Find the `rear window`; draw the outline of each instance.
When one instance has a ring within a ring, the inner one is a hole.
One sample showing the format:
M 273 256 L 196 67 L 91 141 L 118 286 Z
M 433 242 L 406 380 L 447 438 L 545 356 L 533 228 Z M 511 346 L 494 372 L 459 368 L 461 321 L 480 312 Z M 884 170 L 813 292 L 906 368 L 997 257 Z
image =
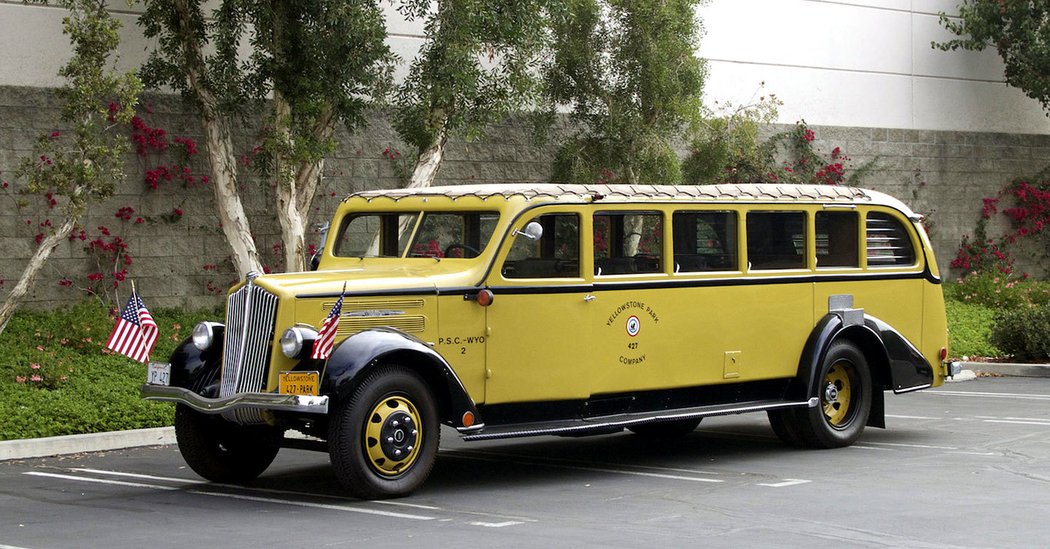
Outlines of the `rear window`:
M 914 249 L 908 230 L 897 218 L 885 213 L 872 212 L 867 214 L 866 229 L 867 261 L 869 266 L 906 266 L 913 265 L 916 260 Z

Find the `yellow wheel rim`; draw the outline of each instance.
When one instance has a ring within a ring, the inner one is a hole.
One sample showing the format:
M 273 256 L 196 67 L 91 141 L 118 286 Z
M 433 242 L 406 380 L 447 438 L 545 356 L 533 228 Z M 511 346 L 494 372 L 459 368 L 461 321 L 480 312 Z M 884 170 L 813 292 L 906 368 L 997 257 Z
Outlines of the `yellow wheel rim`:
M 404 396 L 388 396 L 378 402 L 367 417 L 364 432 L 365 448 L 369 462 L 376 472 L 385 476 L 398 476 L 409 469 L 418 456 L 423 435 L 420 414 L 414 405 Z
M 842 427 L 851 420 L 851 399 L 852 385 L 849 370 L 850 366 L 848 362 L 841 361 L 832 365 L 824 377 L 824 387 L 822 397 L 822 404 L 825 417 L 830 425 L 834 427 Z

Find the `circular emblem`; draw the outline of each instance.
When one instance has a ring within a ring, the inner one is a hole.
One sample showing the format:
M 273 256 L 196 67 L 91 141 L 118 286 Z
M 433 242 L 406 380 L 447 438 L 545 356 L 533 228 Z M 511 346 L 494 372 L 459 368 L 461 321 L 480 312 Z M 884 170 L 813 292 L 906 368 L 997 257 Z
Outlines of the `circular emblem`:
M 637 316 L 631 315 L 626 322 L 626 330 L 628 335 L 632 337 L 636 336 L 640 330 L 640 322 Z

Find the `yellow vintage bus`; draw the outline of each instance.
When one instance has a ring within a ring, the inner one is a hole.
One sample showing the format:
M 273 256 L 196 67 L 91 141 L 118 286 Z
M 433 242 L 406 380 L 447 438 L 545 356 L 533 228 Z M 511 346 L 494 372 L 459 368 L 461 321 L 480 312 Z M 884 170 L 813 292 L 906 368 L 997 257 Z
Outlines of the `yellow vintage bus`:
M 282 445 L 308 445 L 328 451 L 337 477 L 351 493 L 368 499 L 409 495 L 423 483 L 434 464 L 442 423 L 457 429 L 465 440 L 614 433 L 626 429 L 644 437 L 675 437 L 690 433 L 705 416 L 766 411 L 775 434 L 788 445 L 827 448 L 853 444 L 865 426 L 884 427 L 884 395 L 938 386 L 957 366 L 947 363 L 946 321 L 938 269 L 919 217 L 897 199 L 873 191 L 847 187 L 772 185 L 663 186 L 477 185 L 353 193 L 340 204 L 313 272 L 249 276 L 229 292 L 225 323 L 202 322 L 167 362 L 150 363 L 144 398 L 176 402 L 176 438 L 187 463 L 201 476 L 217 482 L 248 481 L 265 471 Z M 330 357 L 311 359 L 320 329 L 338 303 L 338 327 Z M 316 438 L 313 444 L 282 437 L 291 428 Z

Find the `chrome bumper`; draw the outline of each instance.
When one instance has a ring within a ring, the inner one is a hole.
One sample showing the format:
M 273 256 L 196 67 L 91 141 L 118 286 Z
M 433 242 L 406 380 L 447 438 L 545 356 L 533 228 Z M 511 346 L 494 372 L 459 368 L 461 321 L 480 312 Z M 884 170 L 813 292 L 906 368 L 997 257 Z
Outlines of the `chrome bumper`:
M 328 412 L 329 396 L 290 395 L 269 393 L 243 393 L 224 398 L 206 398 L 185 388 L 146 384 L 141 387 L 141 395 L 144 399 L 182 403 L 199 412 L 210 414 L 217 414 L 232 410 L 250 408 L 277 411 L 324 414 Z

